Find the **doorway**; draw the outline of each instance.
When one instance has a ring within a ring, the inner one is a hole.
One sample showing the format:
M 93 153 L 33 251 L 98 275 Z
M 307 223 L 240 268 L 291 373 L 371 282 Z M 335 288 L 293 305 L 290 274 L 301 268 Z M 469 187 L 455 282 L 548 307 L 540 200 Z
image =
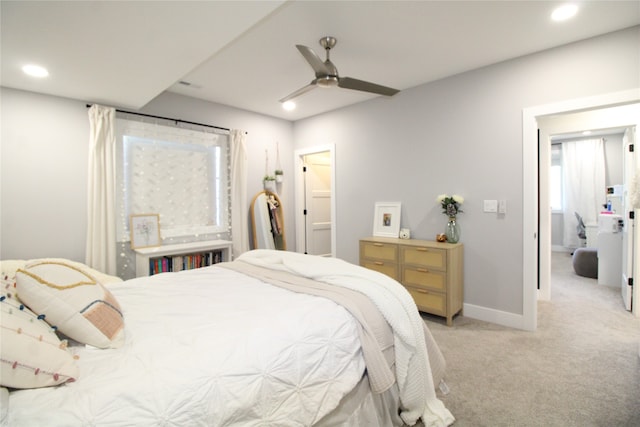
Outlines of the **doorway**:
M 542 300 L 549 300 L 551 296 L 550 264 L 552 247 L 551 237 L 552 231 L 551 210 L 549 192 L 551 186 L 549 181 L 551 162 L 550 157 L 551 141 L 554 136 L 563 135 L 564 138 L 575 136 L 584 131 L 590 131 L 593 138 L 599 135 L 609 135 L 620 134 L 620 139 L 626 128 L 635 135 L 635 127 L 634 122 L 640 114 L 640 104 L 632 104 L 625 106 L 617 106 L 595 109 L 584 112 L 573 112 L 537 118 L 540 131 L 540 162 L 539 166 L 540 184 L 540 268 L 540 288 L 538 298 Z M 619 180 L 622 181 L 622 174 L 620 169 L 619 174 Z M 621 271 L 620 280 L 617 286 L 621 285 L 622 275 Z M 613 182 L 609 184 L 623 184 L 623 182 Z M 604 194 L 605 188 L 601 188 L 603 192 L 602 198 L 605 200 Z M 587 235 L 591 229 L 587 223 Z M 623 150 L 621 145 L 619 154 L 623 154 Z M 622 166 L 622 157 L 618 166 Z M 607 163 L 613 161 L 608 159 Z
M 295 152 L 296 174 L 295 180 L 296 196 L 295 205 L 296 211 L 295 215 L 297 242 L 297 252 L 328 257 L 335 256 L 336 235 L 335 216 L 335 159 L 333 146 L 321 146 Z
M 537 302 L 540 296 L 544 297 L 550 285 L 551 226 L 548 189 L 550 157 L 549 133 L 544 128 L 540 128 L 540 139 L 542 143 L 538 144 L 538 131 L 539 121 L 546 117 L 550 118 L 569 113 L 582 111 L 592 113 L 594 117 L 590 127 L 595 128 L 603 128 L 619 126 L 639 125 L 637 113 L 629 122 L 603 125 L 602 122 L 611 119 L 611 111 L 616 106 L 637 104 L 640 99 L 640 92 L 636 90 L 628 91 L 527 109 L 523 110 L 523 192 L 525 196 L 523 202 L 523 304 L 522 329 L 535 330 L 537 323 Z

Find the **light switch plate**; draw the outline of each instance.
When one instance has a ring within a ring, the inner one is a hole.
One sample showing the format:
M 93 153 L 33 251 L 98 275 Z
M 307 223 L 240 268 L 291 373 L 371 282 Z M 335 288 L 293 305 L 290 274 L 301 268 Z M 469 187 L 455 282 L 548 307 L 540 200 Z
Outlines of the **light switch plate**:
M 502 214 L 506 214 L 507 210 L 507 201 L 505 200 L 499 200 L 498 203 L 498 213 Z
M 497 200 L 484 200 L 483 211 L 486 212 L 494 212 L 494 213 L 498 211 L 498 204 Z

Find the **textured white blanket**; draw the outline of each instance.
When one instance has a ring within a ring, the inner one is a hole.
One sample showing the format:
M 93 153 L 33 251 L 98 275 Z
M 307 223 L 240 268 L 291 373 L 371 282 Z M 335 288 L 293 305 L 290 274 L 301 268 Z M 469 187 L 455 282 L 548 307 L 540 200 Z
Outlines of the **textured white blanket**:
M 437 345 L 434 343 L 425 343 L 424 324 L 409 293 L 396 281 L 380 273 L 357 266 L 338 259 L 319 257 L 290 252 L 267 250 L 254 250 L 241 255 L 235 260 L 276 270 L 291 272 L 311 279 L 362 292 L 369 296 L 393 329 L 396 360 L 396 373 L 403 410 L 401 414 L 403 421 L 409 425 L 413 425 L 421 418 L 425 426 L 447 426 L 453 423 L 455 419 L 435 394 L 435 389 L 426 345 Z

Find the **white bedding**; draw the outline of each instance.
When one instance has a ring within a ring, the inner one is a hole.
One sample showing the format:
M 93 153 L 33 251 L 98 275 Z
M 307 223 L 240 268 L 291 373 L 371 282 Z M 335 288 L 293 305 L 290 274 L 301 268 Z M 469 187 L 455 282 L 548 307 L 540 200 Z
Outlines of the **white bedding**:
M 398 385 L 379 395 L 370 392 L 355 319 L 341 306 L 325 298 L 287 291 L 234 271 L 216 266 L 176 273 L 166 273 L 107 285 L 120 304 L 125 318 L 125 345 L 119 349 L 98 349 L 76 346 L 72 350 L 79 355 L 80 374 L 77 381 L 56 387 L 13 391 L 9 394 L 8 413 L 3 425 L 12 426 L 132 426 L 174 425 L 179 426 L 308 426 L 312 425 L 373 426 L 402 425 L 397 409 L 402 408 L 402 418 L 411 425 L 420 417 L 426 426 L 443 426 L 453 423 L 453 417 L 435 395 L 425 340 L 437 348 L 431 337 L 422 333 L 422 321 L 410 297 L 398 283 L 381 275 L 341 261 L 278 251 L 252 251 L 240 257 L 239 261 L 274 269 L 280 269 L 361 292 L 369 296 L 393 328 L 395 345 L 395 368 Z
M 215 267 L 136 279 L 108 286 L 122 306 L 125 319 L 126 341 L 123 348 L 115 350 L 78 348 L 80 372 L 78 381 L 58 387 L 15 391 L 10 394 L 7 426 L 137 425 L 224 426 L 276 425 L 281 426 L 311 425 L 334 409 L 342 397 L 351 391 L 360 380 L 365 369 L 353 319 L 343 308 L 326 299 L 285 291 L 240 274 Z M 177 350 L 186 345 L 189 352 Z
M 399 395 L 402 406 L 401 418 L 411 426 L 420 418 L 426 427 L 448 426 L 456 420 L 436 396 L 434 384 L 427 346 L 437 346 L 422 320 L 409 293 L 396 281 L 383 274 L 360 267 L 335 258 L 311 257 L 297 253 L 279 251 L 255 250 L 242 255 L 236 260 L 272 269 L 285 271 L 318 281 L 365 293 L 379 309 L 393 330 L 394 334 L 396 379 L 399 387 Z

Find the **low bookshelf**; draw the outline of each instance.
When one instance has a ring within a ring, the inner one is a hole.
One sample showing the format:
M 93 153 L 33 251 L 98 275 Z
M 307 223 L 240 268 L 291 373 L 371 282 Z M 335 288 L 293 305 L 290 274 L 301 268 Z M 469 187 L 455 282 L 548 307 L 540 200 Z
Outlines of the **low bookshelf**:
M 231 261 L 231 254 L 232 242 L 224 240 L 213 240 L 160 246 L 151 248 L 143 248 L 135 249 L 136 257 L 136 277 L 148 276 L 163 272 L 173 272 L 207 266 L 222 262 Z

